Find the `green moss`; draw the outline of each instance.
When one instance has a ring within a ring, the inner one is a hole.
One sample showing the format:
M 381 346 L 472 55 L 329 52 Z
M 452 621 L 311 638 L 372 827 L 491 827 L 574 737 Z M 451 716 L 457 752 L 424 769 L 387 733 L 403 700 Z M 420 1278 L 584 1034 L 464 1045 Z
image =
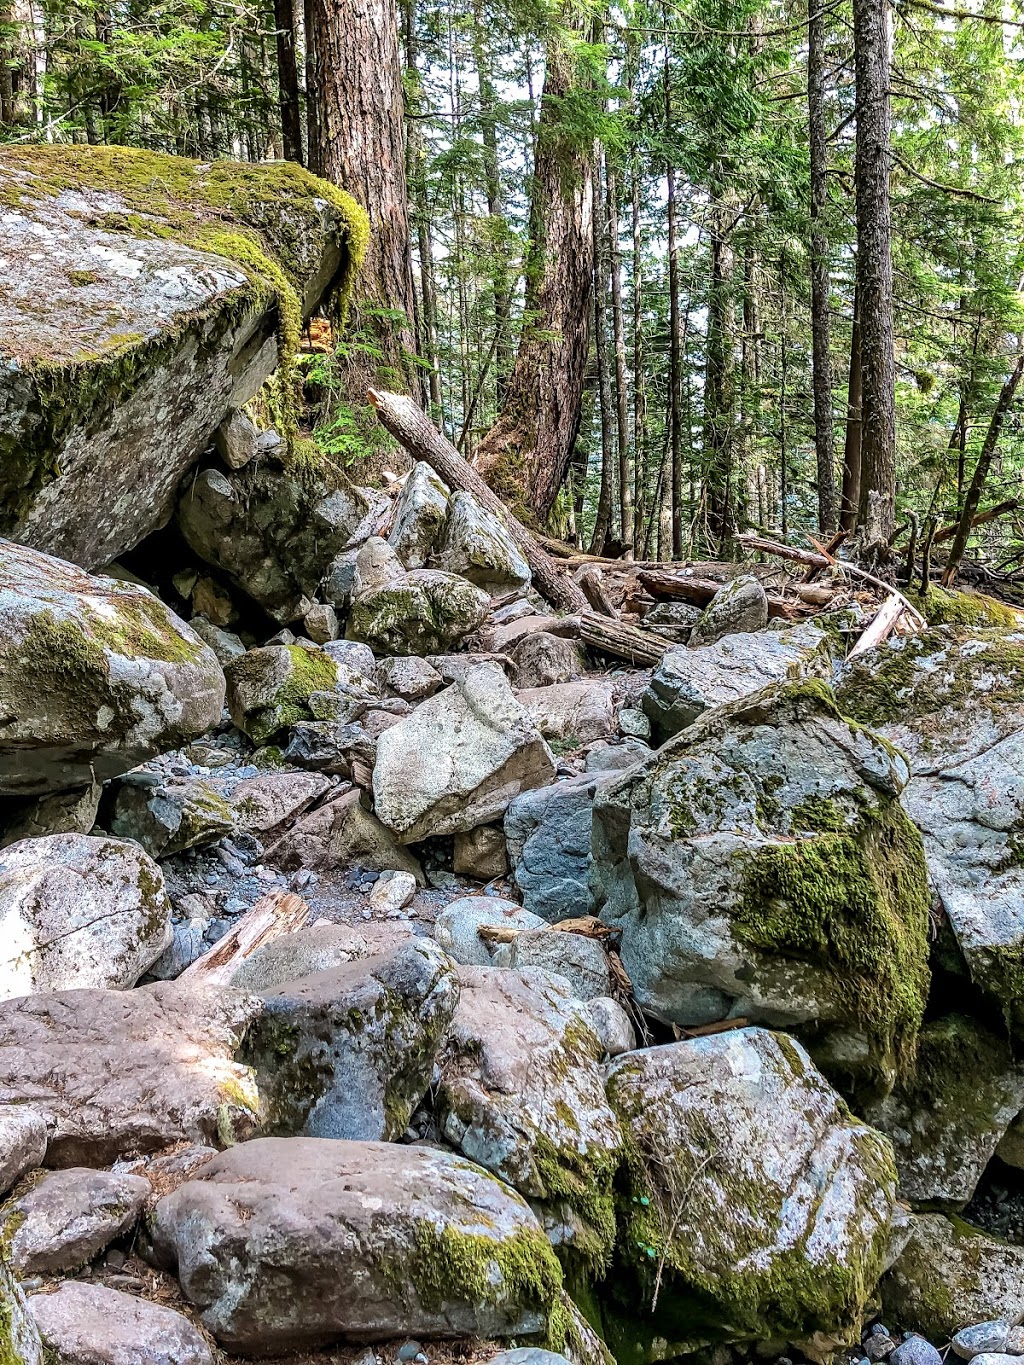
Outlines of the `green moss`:
M 508 1304 L 532 1307 L 549 1318 L 559 1299 L 563 1277 L 552 1247 L 539 1227 L 524 1227 L 500 1241 L 481 1234 L 467 1233 L 449 1225 L 440 1228 L 429 1222 L 421 1222 L 416 1229 L 410 1275 L 420 1303 L 430 1312 L 440 1311 L 446 1303 L 457 1302 L 493 1306 Z
M 950 625 L 980 627 L 1021 628 L 1024 624 L 1024 613 L 988 595 L 977 593 L 951 590 L 932 585 L 926 595 L 910 592 L 907 597 L 932 626 Z
M 337 686 L 337 669 L 330 657 L 324 652 L 313 652 L 292 644 L 286 647 L 291 657 L 292 665 L 290 675 L 277 695 L 276 702 L 281 728 L 311 717 L 308 702 L 311 695 L 317 692 L 332 692 Z
M 813 962 L 834 977 L 837 996 L 846 1000 L 864 1028 L 881 1067 L 911 1062 L 928 990 L 928 935 L 930 898 L 921 836 L 897 802 L 880 800 L 877 806 L 864 805 L 853 828 L 821 802 L 814 817 L 822 831 L 815 836 L 765 845 L 749 861 L 732 923 L 737 939 L 760 952 Z
M 557 1144 L 540 1132 L 533 1138 L 532 1155 L 536 1171 L 544 1187 L 544 1202 L 548 1204 L 562 1202 L 572 1211 L 576 1237 L 566 1256 L 589 1277 L 603 1276 L 610 1262 L 616 1231 L 615 1205 L 612 1186 L 619 1162 L 619 1153 L 598 1149 L 579 1151 L 568 1144 Z
M 77 287 L 85 287 L 96 282 L 98 277 L 95 271 L 87 270 L 69 270 L 68 277 L 71 283 Z

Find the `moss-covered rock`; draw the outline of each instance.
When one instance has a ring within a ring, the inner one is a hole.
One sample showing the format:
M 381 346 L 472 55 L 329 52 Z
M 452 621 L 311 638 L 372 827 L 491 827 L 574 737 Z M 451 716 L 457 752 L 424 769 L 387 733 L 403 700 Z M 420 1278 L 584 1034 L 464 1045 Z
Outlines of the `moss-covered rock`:
M 811 681 L 773 687 L 708 713 L 660 750 L 597 791 L 594 808 L 592 881 L 604 921 L 622 931 L 622 956 L 640 1004 L 668 1022 L 684 1026 L 708 1023 L 732 1014 L 772 1025 L 816 1025 L 816 1041 L 829 1032 L 845 1037 L 848 1064 L 858 1080 L 885 1090 L 912 1054 L 928 988 L 928 888 L 920 837 L 898 802 L 907 764 L 891 745 L 842 716 L 825 684 Z
M 289 726 L 315 718 L 309 700 L 317 694 L 334 692 L 338 682 L 338 669 L 331 657 L 321 650 L 310 650 L 297 645 L 272 645 L 252 650 L 229 665 L 226 670 L 228 706 L 234 723 L 257 744 L 264 744 Z
M 137 585 L 89 575 L 72 565 L 7 541 L 0 541 L 0 794 L 27 795 L 87 785 L 116 776 L 152 756 L 195 739 L 220 717 L 224 694 L 223 673 L 212 650 L 153 594 Z
M 923 1213 L 912 1217 L 909 1241 L 881 1284 L 884 1311 L 900 1326 L 918 1331 L 935 1340 L 946 1340 L 963 1327 L 997 1319 L 1016 1324 L 1024 1315 L 1024 1248 L 1003 1241 L 955 1217 Z
M 639 1358 L 664 1359 L 716 1342 L 786 1339 L 818 1357 L 857 1337 L 864 1308 L 881 1274 L 893 1214 L 895 1172 L 888 1140 L 854 1119 L 794 1041 L 759 1029 L 745 1029 L 628 1054 L 609 1067 L 608 1095 L 625 1131 L 626 1156 L 619 1196 L 618 1274 L 610 1278 L 613 1296 L 633 1305 L 633 1317 L 646 1319 L 647 1343 Z
M 21 144 L 0 150 L 0 249 L 8 266 L 0 311 L 0 404 L 6 416 L 0 434 L 0 531 L 91 568 L 108 562 L 167 519 L 177 486 L 229 409 L 249 399 L 281 358 L 288 366 L 296 348 L 302 319 L 331 293 L 346 299 L 367 241 L 367 217 L 349 196 L 290 163 L 260 166 L 228 162 L 200 163 L 135 148 Z
M 364 643 L 381 655 L 428 655 L 446 652 L 483 624 L 490 606 L 487 594 L 464 578 L 437 570 L 418 569 L 360 594 L 352 602 L 346 632 L 347 639 Z
M 1024 612 L 987 594 L 946 589 L 932 585 L 926 595 L 916 591 L 908 593 L 909 600 L 922 614 L 930 625 L 937 626 L 946 625 L 980 627 L 1019 628 L 1024 626 Z
M 397 1144 L 302 1139 L 249 1141 L 229 1149 L 156 1205 L 152 1241 L 162 1263 L 176 1268 L 184 1293 L 221 1344 L 239 1352 L 293 1352 L 321 1345 L 414 1336 L 422 1340 L 457 1337 L 502 1338 L 546 1334 L 560 1300 L 561 1274 L 551 1246 L 524 1200 L 488 1173 L 447 1152 Z
M 467 966 L 460 969 L 461 1000 L 439 1060 L 440 1078 L 435 1093 L 438 1119 L 445 1137 L 471 1160 L 494 1172 L 533 1202 L 569 1267 L 592 1276 L 606 1269 L 616 1232 L 611 1183 L 620 1160 L 621 1132 L 605 1096 L 599 1066 L 603 1049 L 586 1015 L 559 980 L 544 971 Z
M 146 773 L 141 780 L 127 779 L 119 784 L 108 826 L 115 835 L 138 842 L 153 858 L 163 858 L 186 849 L 214 842 L 232 831 L 235 825 L 233 810 L 222 793 L 209 782 L 198 779 L 172 780 L 155 786 Z
M 0 1259 L 0 1365 L 45 1365 L 42 1344 L 37 1327 L 18 1284 L 5 1262 Z
M 949 1015 L 929 1022 L 921 1029 L 913 1070 L 885 1100 L 866 1106 L 863 1117 L 891 1138 L 896 1153 L 900 1197 L 919 1207 L 957 1212 L 969 1201 L 984 1170 L 1012 1119 L 1024 1108 L 1024 1069 L 1015 1060 L 1009 1042 L 965 1015 Z

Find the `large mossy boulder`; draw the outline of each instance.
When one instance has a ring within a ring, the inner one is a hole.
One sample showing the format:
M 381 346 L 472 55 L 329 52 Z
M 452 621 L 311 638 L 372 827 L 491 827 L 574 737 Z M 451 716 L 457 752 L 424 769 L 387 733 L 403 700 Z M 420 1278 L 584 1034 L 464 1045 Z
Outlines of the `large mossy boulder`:
M 822 681 L 772 687 L 708 713 L 657 752 L 597 791 L 594 804 L 592 878 L 604 922 L 621 931 L 622 958 L 641 1006 L 669 1023 L 690 1027 L 738 1016 L 770 1025 L 812 1025 L 817 1046 L 831 1035 L 844 1072 L 869 1087 L 890 1088 L 901 1060 L 911 1057 L 928 987 L 929 897 L 921 839 L 897 799 L 907 776 L 906 762 L 890 744 L 843 717 Z
M 750 1028 L 626 1054 L 609 1067 L 608 1096 L 623 1126 L 628 1176 L 622 1187 L 617 1247 L 623 1273 L 610 1279 L 612 1301 L 656 1340 L 646 1342 L 647 1359 L 666 1359 L 717 1342 L 788 1340 L 820 1360 L 836 1346 L 858 1339 L 863 1310 L 882 1272 L 895 1201 L 895 1171 L 888 1141 L 854 1118 L 812 1065 L 805 1051 L 788 1036 Z
M 43 1347 L 37 1326 L 18 1283 L 5 1262 L 0 1259 L 0 1359 L 7 1365 L 44 1365 Z
M 59 145 L 16 146 L 0 150 L 0 255 L 5 261 L 0 327 L 0 533 L 91 568 L 107 563 L 169 519 L 179 480 L 198 457 L 229 410 L 250 399 L 280 360 L 291 361 L 303 319 L 331 292 L 346 294 L 366 243 L 366 216 L 350 197 L 292 164 L 246 165 L 223 161 L 206 164 L 137 149 Z
M 1024 631 L 954 626 L 933 629 L 871 649 L 844 667 L 836 687 L 842 709 L 887 737 L 908 756 L 912 775 L 902 801 L 922 834 L 931 879 L 974 983 L 986 990 L 1019 1036 L 1024 1036 L 1024 800 Z
M 0 794 L 25 796 L 83 786 L 115 777 L 160 752 L 174 749 L 198 737 L 219 720 L 224 698 L 224 676 L 213 651 L 153 594 L 141 586 L 85 573 L 76 566 L 8 541 L 0 541 Z

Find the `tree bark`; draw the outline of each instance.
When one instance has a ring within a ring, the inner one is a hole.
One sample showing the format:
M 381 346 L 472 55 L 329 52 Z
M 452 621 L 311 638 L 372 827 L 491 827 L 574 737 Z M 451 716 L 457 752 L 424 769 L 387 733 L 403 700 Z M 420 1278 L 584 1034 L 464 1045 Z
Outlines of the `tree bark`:
M 350 325 L 353 332 L 365 327 L 381 355 L 372 357 L 356 346 L 344 365 L 343 386 L 351 402 L 360 402 L 372 381 L 414 389 L 413 293 L 404 131 L 402 74 L 395 0 L 313 0 L 314 40 L 319 117 L 318 124 L 323 175 L 348 190 L 367 211 L 370 219 L 369 249 L 360 274 Z
M 811 316 L 812 330 L 812 378 L 818 494 L 819 529 L 827 533 L 838 526 L 839 510 L 835 471 L 832 389 L 833 376 L 830 351 L 830 275 L 827 237 L 824 220 L 827 204 L 827 134 L 825 116 L 826 76 L 824 45 L 825 41 L 825 22 L 818 0 L 809 0 L 808 39 L 808 108 L 809 112 Z
M 676 178 L 674 168 L 670 166 L 666 170 L 667 194 L 667 241 L 669 297 L 669 457 L 667 462 L 668 482 L 663 494 L 670 500 L 671 552 L 673 560 L 682 558 L 682 445 L 681 390 L 682 353 L 680 316 Z
M 280 114 L 284 155 L 285 160 L 303 163 L 303 153 L 298 71 L 296 53 L 294 11 L 292 0 L 274 0 Z
M 309 170 L 319 175 L 323 175 L 319 126 L 319 99 L 317 87 L 315 41 L 316 23 L 314 13 L 316 0 L 303 0 L 304 74 L 305 78 L 306 140 L 306 164 Z
M 528 518 L 542 524 L 551 510 L 565 476 L 579 426 L 589 339 L 593 263 L 592 216 L 592 147 L 568 126 L 562 106 L 579 83 L 572 54 L 556 34 L 549 41 L 531 194 L 530 235 L 524 302 L 525 320 L 502 413 L 477 450 L 475 466 L 508 503 Z
M 895 521 L 895 372 L 890 188 L 891 134 L 890 95 L 890 20 L 888 0 L 853 0 L 857 118 L 855 173 L 857 233 L 857 285 L 859 300 L 862 383 L 860 525 L 870 542 L 888 541 Z
M 632 554 L 634 546 L 634 526 L 632 485 L 629 454 L 629 413 L 622 283 L 622 265 L 619 238 L 618 187 L 614 164 L 605 152 L 605 156 L 611 286 L 612 320 L 613 325 L 618 473 L 619 515 L 622 543 L 627 553 Z
M 855 289 L 852 322 L 844 453 L 840 521 L 841 528 L 851 535 L 856 528 L 859 508 L 861 476 L 862 376 L 859 310 L 859 298 Z
M 949 585 L 954 580 L 966 546 L 1005 421 L 1024 373 L 1024 353 L 1022 353 L 1004 384 L 992 415 L 964 502 L 963 509 L 943 577 L 943 585 Z
M 704 430 L 706 498 L 709 534 L 719 553 L 724 554 L 733 533 L 732 494 L 733 404 L 734 400 L 732 320 L 732 287 L 733 253 L 729 237 L 731 227 L 724 189 L 720 186 L 712 190 L 713 201 L 710 207 L 711 273 L 709 284 L 706 357 L 705 364 Z
M 599 152 L 595 160 L 593 229 L 594 243 L 594 333 L 598 383 L 598 396 L 601 451 L 600 490 L 590 548 L 591 554 L 602 554 L 612 532 L 613 451 L 612 427 L 613 415 L 611 378 L 608 355 L 607 312 L 608 280 L 608 265 L 605 236 L 606 228 L 601 171 L 601 158 Z

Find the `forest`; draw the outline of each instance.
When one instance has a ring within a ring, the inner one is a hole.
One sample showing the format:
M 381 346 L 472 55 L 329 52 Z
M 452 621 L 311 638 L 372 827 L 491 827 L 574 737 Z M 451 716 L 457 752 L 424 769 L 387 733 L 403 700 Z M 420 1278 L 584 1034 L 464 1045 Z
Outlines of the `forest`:
M 304 349 L 305 425 L 319 448 L 348 469 L 387 455 L 364 403 L 367 383 L 413 393 L 458 449 L 530 524 L 581 550 L 647 560 L 734 556 L 736 534 L 828 538 L 841 527 L 889 560 L 912 563 L 932 534 L 947 581 L 960 566 L 987 582 L 1011 580 L 1024 554 L 1018 499 L 1022 457 L 1016 392 L 1023 372 L 1020 13 L 1011 5 L 831 0 L 812 9 L 782 0 L 684 0 L 684 4 L 425 0 L 276 0 L 275 6 L 202 0 L 125 3 L 7 0 L 0 12 L 0 139 L 125 144 L 201 159 L 296 160 L 350 190 L 371 214 L 371 246 L 347 328 Z

